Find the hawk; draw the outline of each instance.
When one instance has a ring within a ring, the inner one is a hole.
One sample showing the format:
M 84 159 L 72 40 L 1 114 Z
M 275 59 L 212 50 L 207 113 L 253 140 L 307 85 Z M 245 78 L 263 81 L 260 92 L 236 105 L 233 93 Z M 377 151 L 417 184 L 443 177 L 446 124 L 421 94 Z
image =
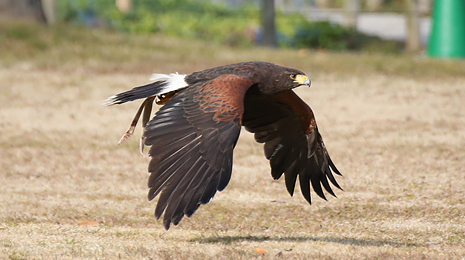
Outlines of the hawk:
M 297 178 L 298 178 L 303 196 L 311 204 L 310 184 L 317 195 L 326 200 L 322 187 L 331 195 L 336 196 L 328 182 L 341 189 L 332 172 L 342 175 L 331 160 L 318 129 L 312 109 L 291 90 L 300 86 L 310 86 L 310 79 L 301 71 L 265 62 L 244 62 L 207 69 L 187 75 L 174 73 L 170 74 L 154 74 L 151 78 L 152 83 L 134 88 L 108 98 L 106 105 L 120 104 L 138 99 L 145 98 L 137 112 L 129 128 L 119 142 L 124 142 L 133 132 L 138 120 L 142 114 L 143 133 L 141 139 L 141 151 L 144 145 L 151 146 L 149 153 L 151 158 L 148 168 L 150 175 L 148 182 L 149 191 L 147 199 L 151 200 L 159 195 L 154 215 L 158 220 L 164 212 L 163 225 L 168 230 L 171 224 L 178 225 L 184 215 L 190 217 L 203 204 L 210 202 L 216 192 L 225 189 L 231 177 L 233 160 L 233 151 L 243 125 L 247 131 L 254 133 L 255 140 L 259 143 L 264 143 L 264 153 L 270 164 L 272 177 L 277 180 L 284 174 L 287 191 L 293 195 Z M 153 102 L 162 106 L 150 120 Z

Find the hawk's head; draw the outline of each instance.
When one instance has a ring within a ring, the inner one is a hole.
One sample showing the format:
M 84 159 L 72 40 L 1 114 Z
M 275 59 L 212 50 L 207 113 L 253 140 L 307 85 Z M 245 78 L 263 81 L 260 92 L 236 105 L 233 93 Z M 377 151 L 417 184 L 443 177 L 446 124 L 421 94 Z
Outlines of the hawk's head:
M 310 86 L 311 82 L 309 78 L 302 71 L 294 69 L 282 67 L 280 66 L 274 65 L 274 67 L 267 71 L 268 75 L 268 83 L 263 85 L 259 87 L 261 92 L 265 94 L 272 94 L 295 88 L 303 85 L 306 86 Z

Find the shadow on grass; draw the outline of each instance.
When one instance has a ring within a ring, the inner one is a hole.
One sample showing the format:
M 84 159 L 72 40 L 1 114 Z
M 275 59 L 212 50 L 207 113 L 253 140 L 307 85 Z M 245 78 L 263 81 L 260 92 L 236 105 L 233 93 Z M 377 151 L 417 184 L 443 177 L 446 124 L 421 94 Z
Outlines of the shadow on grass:
M 274 241 L 302 242 L 308 241 L 312 241 L 329 242 L 343 244 L 347 245 L 364 246 L 383 246 L 387 245 L 399 247 L 399 246 L 414 247 L 420 246 L 415 243 L 405 243 L 393 241 L 369 240 L 349 238 L 320 237 L 280 237 L 258 236 L 211 236 L 209 237 L 196 238 L 190 240 L 191 242 L 208 243 L 214 243 L 229 244 L 235 242 L 240 242 L 244 241 L 251 242 Z

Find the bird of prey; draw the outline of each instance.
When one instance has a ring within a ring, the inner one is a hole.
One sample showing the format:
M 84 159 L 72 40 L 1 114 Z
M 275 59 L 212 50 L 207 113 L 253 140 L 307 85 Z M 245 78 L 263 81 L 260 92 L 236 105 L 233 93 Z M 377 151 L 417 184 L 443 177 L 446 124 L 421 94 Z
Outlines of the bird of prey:
M 272 178 L 279 179 L 284 173 L 286 188 L 292 197 L 298 177 L 303 196 L 311 204 L 310 183 L 315 193 L 326 200 L 322 187 L 335 197 L 329 182 L 341 190 L 332 173 L 341 174 L 330 158 L 317 127 L 314 115 L 310 107 L 291 90 L 300 86 L 310 86 L 310 79 L 301 71 L 265 62 L 244 62 L 212 68 L 186 75 L 176 73 L 152 75 L 152 83 L 134 88 L 108 98 L 105 105 L 120 104 L 138 99 L 145 98 L 129 128 L 119 142 L 124 142 L 133 132 L 138 120 L 142 114 L 143 133 L 141 139 L 141 151 L 145 145 L 151 146 L 149 153 L 151 158 L 148 168 L 150 175 L 148 182 L 149 191 L 147 199 L 152 200 L 159 194 L 155 215 L 158 220 L 164 212 L 163 225 L 168 230 L 171 224 L 177 225 L 185 215 L 189 217 L 203 204 L 209 203 L 217 191 L 222 191 L 228 185 L 232 171 L 233 150 L 237 141 L 242 127 L 253 133 L 256 141 L 264 144 L 264 153 L 270 163 Z M 162 106 L 150 120 L 153 102 Z

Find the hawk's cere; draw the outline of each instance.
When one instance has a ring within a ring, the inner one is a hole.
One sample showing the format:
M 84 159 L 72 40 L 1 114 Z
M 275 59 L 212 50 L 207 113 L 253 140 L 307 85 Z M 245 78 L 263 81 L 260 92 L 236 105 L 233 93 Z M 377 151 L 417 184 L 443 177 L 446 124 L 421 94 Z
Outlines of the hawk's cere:
M 232 171 L 233 150 L 239 137 L 241 126 L 253 133 L 257 142 L 264 143 L 264 151 L 266 158 L 270 161 L 272 178 L 279 179 L 284 173 L 287 190 L 292 196 L 298 177 L 303 196 L 311 204 L 310 183 L 317 195 L 326 200 L 322 187 L 335 197 L 328 180 L 336 187 L 341 189 L 331 172 L 341 175 L 330 158 L 317 127 L 313 112 L 308 105 L 295 94 L 292 89 L 302 85 L 310 87 L 310 79 L 301 71 L 264 62 L 245 62 L 217 67 L 187 75 L 175 74 L 152 74 L 153 82 L 113 96 L 107 100 L 106 105 L 120 104 L 137 99 L 145 98 L 129 128 L 120 142 L 125 141 L 132 133 L 143 111 L 143 134 L 141 140 L 141 149 L 145 145 L 151 145 L 149 153 L 151 159 L 148 169 L 151 174 L 148 183 L 150 190 L 148 195 L 149 201 L 159 195 L 155 213 L 157 219 L 164 213 L 164 226 L 168 230 L 172 222 L 176 226 L 184 215 L 191 216 L 201 205 L 209 202 L 217 191 L 222 191 L 229 182 Z M 153 101 L 162 106 L 151 120 L 150 117 Z

